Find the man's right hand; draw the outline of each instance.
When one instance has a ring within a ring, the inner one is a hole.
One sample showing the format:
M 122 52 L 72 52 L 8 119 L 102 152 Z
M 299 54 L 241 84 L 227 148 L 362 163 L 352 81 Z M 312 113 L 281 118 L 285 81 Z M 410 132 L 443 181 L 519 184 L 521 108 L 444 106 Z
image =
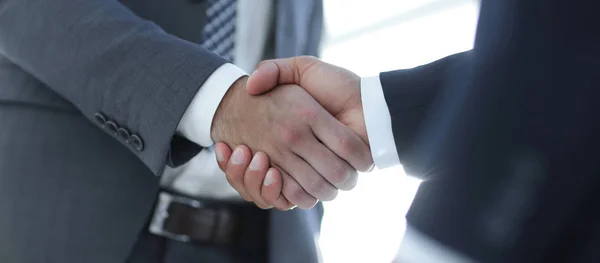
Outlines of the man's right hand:
M 341 123 L 345 125 L 359 135 L 364 142 L 368 143 L 367 135 L 362 106 L 360 87 L 360 78 L 351 71 L 323 62 L 313 57 L 304 56 L 284 59 L 269 60 L 261 62 L 248 81 L 247 92 L 253 95 L 259 95 L 270 91 L 275 92 L 279 89 L 280 85 L 291 84 L 299 85 L 313 97 L 331 114 Z M 244 162 L 232 163 L 229 158 L 233 147 L 217 143 L 215 151 L 223 157 L 218 162 L 232 184 L 238 185 L 239 192 L 249 196 L 247 200 L 255 202 L 258 206 L 263 208 L 273 206 L 282 210 L 289 208 L 288 204 L 272 201 L 287 194 L 279 192 L 279 184 L 260 185 L 265 180 L 268 167 L 259 166 L 261 169 L 253 169 L 249 168 L 250 157 Z M 271 180 L 266 180 L 277 182 L 281 181 L 281 176 L 276 169 L 270 168 Z M 263 153 L 258 153 L 258 159 L 265 159 L 272 156 L 267 156 Z M 368 158 L 370 165 L 374 162 L 369 154 Z M 238 145 L 238 149 L 246 149 L 244 145 Z M 359 170 L 364 171 L 371 169 L 362 169 L 355 167 Z
M 248 146 L 252 152 L 262 151 L 270 157 L 271 164 L 279 169 L 283 178 L 282 192 L 289 201 L 301 208 L 310 208 L 319 200 L 332 200 L 337 194 L 337 189 L 348 190 L 355 186 L 357 178 L 356 170 L 368 170 L 372 164 L 371 154 L 367 145 L 363 140 L 330 114 L 302 88 L 296 85 L 285 85 L 270 93 L 259 96 L 251 96 L 246 91 L 247 77 L 238 80 L 228 91 L 216 112 L 211 130 L 212 140 L 225 142 L 231 147 L 242 144 Z M 232 162 L 238 158 L 241 162 L 250 158 L 250 153 L 242 151 L 232 154 Z M 244 186 L 228 177 L 230 184 L 248 200 L 248 196 L 244 194 Z
M 249 79 L 247 85 L 247 92 L 252 95 L 258 95 L 269 91 L 281 85 L 289 84 L 293 84 L 301 86 L 327 110 L 331 114 L 342 123 L 351 129 L 362 138 L 364 142 L 368 144 L 368 140 L 362 105 L 360 86 L 360 77 L 347 69 L 323 62 L 317 58 L 309 56 L 300 56 L 291 58 L 267 60 L 260 63 L 255 71 Z

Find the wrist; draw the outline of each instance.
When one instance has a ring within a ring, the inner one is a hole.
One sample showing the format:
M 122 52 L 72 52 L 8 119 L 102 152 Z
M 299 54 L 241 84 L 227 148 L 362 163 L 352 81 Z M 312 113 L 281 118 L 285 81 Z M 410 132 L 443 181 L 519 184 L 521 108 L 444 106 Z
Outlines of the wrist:
M 226 128 L 227 124 L 232 121 L 227 116 L 235 115 L 236 109 L 242 92 L 245 93 L 246 83 L 248 79 L 246 75 L 237 80 L 233 83 L 225 94 L 218 107 L 213 118 L 210 133 L 212 140 L 216 142 L 223 141 L 225 134 L 228 132 Z

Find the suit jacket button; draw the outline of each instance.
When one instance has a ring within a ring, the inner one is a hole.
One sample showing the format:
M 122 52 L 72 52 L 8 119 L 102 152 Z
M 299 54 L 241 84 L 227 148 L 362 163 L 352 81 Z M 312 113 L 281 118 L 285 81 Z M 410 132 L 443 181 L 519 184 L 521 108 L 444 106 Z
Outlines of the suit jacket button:
M 127 129 L 123 128 L 119 128 L 117 131 L 118 134 L 124 141 L 128 142 L 130 138 L 130 133 Z
M 97 122 L 102 126 L 104 126 L 106 122 L 106 118 L 102 113 L 96 112 L 94 116 Z
M 118 126 L 115 122 L 111 121 L 106 121 L 105 126 L 106 124 L 106 127 L 109 131 L 112 134 L 116 136 L 117 134 Z
M 144 144 L 140 136 L 136 134 L 134 134 L 130 136 L 130 142 L 133 147 L 138 151 L 142 151 L 144 148 Z

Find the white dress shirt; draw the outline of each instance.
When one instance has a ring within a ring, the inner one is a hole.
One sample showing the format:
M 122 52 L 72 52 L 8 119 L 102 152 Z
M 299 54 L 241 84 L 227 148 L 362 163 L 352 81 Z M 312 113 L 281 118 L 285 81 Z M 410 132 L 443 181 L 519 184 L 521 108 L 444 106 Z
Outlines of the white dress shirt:
M 384 169 L 394 166 L 401 165 L 395 144 L 391 123 L 391 117 L 383 91 L 379 77 L 368 77 L 361 79 L 361 98 L 363 105 L 363 110 L 367 132 L 375 166 L 379 169 Z M 473 262 L 466 257 L 446 247 L 442 244 L 423 234 L 407 223 L 406 230 L 399 250 L 396 257 L 399 262 L 408 263 L 468 263 Z
M 272 0 L 238 0 L 234 57 L 234 65 L 229 63 L 222 65 L 207 79 L 193 99 L 178 125 L 177 132 L 188 139 L 204 147 L 209 147 L 213 145 L 210 133 L 213 117 L 224 95 L 230 86 L 238 79 L 254 69 L 263 57 L 264 48 L 271 25 L 269 20 L 272 9 Z M 204 150 L 193 158 L 188 163 L 176 168 L 166 167 L 161 178 L 161 185 L 189 195 L 209 198 L 242 200 L 239 195 L 228 183 L 224 174 L 218 167 L 213 149 L 209 148 Z

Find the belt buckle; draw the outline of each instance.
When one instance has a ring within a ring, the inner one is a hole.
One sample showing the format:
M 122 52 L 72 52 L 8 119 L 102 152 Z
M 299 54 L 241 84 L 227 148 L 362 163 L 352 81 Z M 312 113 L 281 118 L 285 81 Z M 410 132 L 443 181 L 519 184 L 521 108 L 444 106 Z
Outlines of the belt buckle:
M 191 242 L 192 237 L 182 234 L 178 234 L 170 232 L 164 228 L 165 221 L 169 216 L 168 210 L 169 206 L 173 203 L 178 203 L 187 205 L 193 208 L 198 208 L 202 207 L 202 203 L 197 200 L 192 199 L 181 196 L 177 196 L 166 192 L 160 192 L 158 196 L 158 200 L 149 228 L 150 233 L 183 242 Z

